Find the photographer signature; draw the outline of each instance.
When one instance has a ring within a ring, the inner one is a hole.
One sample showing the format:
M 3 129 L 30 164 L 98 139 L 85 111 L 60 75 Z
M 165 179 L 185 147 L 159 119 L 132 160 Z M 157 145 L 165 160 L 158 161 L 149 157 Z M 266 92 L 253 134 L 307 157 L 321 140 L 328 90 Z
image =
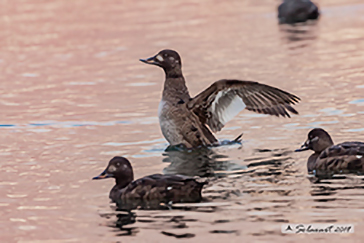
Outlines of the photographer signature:
M 297 233 L 295 234 L 302 233 L 353 233 L 354 229 L 353 225 L 339 225 L 329 224 L 323 225 L 303 224 L 289 224 L 282 227 L 282 233 Z

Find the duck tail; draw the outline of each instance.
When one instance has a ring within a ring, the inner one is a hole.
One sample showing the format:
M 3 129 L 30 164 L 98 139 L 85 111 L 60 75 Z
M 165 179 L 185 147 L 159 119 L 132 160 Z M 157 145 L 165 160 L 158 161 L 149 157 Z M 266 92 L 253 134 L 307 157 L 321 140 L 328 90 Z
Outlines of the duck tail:
M 242 133 L 236 137 L 233 141 L 234 142 L 240 143 L 242 141 L 241 137 L 243 136 L 243 133 Z

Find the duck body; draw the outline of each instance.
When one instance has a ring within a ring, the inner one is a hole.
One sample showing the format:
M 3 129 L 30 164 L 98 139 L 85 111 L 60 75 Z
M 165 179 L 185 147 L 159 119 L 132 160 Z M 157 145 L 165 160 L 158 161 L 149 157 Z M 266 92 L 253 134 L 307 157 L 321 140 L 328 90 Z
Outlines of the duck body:
M 138 208 L 147 209 L 157 209 L 161 207 L 160 204 L 163 203 L 167 204 L 171 202 L 175 203 L 180 202 L 198 202 L 202 200 L 201 191 L 206 182 L 199 182 L 192 178 L 180 175 L 170 175 L 154 174 L 135 180 L 133 180 L 132 168 L 130 163 L 125 157 L 114 157 L 109 163 L 106 169 L 99 176 L 92 178 L 94 179 L 115 178 L 116 184 L 111 190 L 109 196 L 110 199 L 117 204 L 118 208 L 122 210 L 130 210 Z
M 165 79 L 162 97 L 159 105 L 158 112 L 159 121 L 162 133 L 171 146 L 183 145 L 187 148 L 193 148 L 201 146 L 209 146 L 219 144 L 213 133 L 221 130 L 223 126 L 245 108 L 256 112 L 279 116 L 285 116 L 289 117 L 288 111 L 298 114 L 290 105 L 299 101 L 299 98 L 289 93 L 270 86 L 251 81 L 231 80 L 226 79 L 217 81 L 209 87 L 196 96 L 192 98 L 189 93 L 181 69 L 181 60 L 179 54 L 172 50 L 162 50 L 156 55 L 147 59 L 141 59 L 142 62 L 159 66 L 165 71 Z
M 315 172 L 322 174 L 326 172 L 329 173 L 364 173 L 364 143 L 355 141 L 349 142 L 345 142 L 338 144 L 334 145 L 333 141 L 328 133 L 322 129 L 316 128 L 311 130 L 306 141 L 301 148 L 295 151 L 302 151 L 310 149 L 315 151 L 309 158 L 307 164 L 307 168 L 309 173 Z
M 163 135 L 166 139 L 171 145 L 178 145 L 182 144 L 187 148 L 192 148 L 202 146 L 208 146 L 217 143 L 217 140 L 208 128 L 204 125 L 200 124 L 197 116 L 187 110 L 186 105 L 182 104 L 174 105 L 167 101 L 161 100 L 161 111 L 159 117 L 159 121 L 161 130 Z M 180 114 L 186 114 L 185 116 L 179 117 Z
M 182 144 L 188 148 L 197 147 L 203 145 L 210 145 L 215 143 L 218 141 L 211 132 L 205 125 L 200 123 L 197 115 L 189 110 L 186 105 L 191 99 L 183 76 L 181 72 L 177 75 L 166 75 L 166 80 L 165 82 L 161 100 L 159 105 L 158 112 L 159 122 L 162 133 L 168 142 L 172 145 L 178 145 Z
M 110 194 L 110 198 L 117 203 L 118 207 L 122 209 L 132 209 L 136 208 L 151 209 L 159 208 L 161 203 L 165 204 L 182 202 L 184 203 L 197 202 L 201 202 L 201 191 L 204 183 L 200 183 L 191 178 L 179 175 L 170 175 L 154 174 L 138 179 L 134 181 L 124 188 L 117 190 Z
M 305 22 L 308 20 L 313 20 L 318 18 L 320 14 L 318 8 L 314 3 L 309 0 L 284 0 L 282 4 L 279 5 L 278 10 L 278 15 L 279 23 L 284 24 L 292 24 L 296 23 Z

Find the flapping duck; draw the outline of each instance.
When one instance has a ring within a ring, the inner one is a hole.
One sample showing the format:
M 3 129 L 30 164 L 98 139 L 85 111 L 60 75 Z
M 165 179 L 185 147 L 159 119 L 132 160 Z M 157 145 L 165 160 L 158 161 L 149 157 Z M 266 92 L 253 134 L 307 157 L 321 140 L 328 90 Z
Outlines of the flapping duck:
M 308 138 L 301 148 L 295 151 L 298 152 L 308 150 L 312 150 L 315 152 L 308 158 L 307 167 L 309 172 L 314 172 L 322 174 L 326 172 L 329 173 L 362 172 L 363 174 L 364 170 L 364 142 L 345 142 L 335 145 L 334 144 L 332 139 L 328 133 L 324 130 L 320 128 L 315 128 L 308 133 Z
M 154 174 L 135 180 L 134 179 L 133 170 L 129 161 L 123 157 L 115 157 L 110 160 L 108 166 L 100 175 L 93 178 L 94 179 L 114 178 L 116 183 L 110 192 L 109 197 L 112 201 L 117 203 L 119 209 L 128 210 L 139 208 L 146 209 L 158 209 L 161 203 L 168 204 L 168 203 L 189 202 L 198 202 L 202 200 L 201 191 L 206 182 L 198 182 L 193 178 L 180 175 L 170 175 Z
M 245 108 L 255 112 L 277 116 L 290 117 L 289 113 L 298 114 L 298 112 L 291 106 L 301 100 L 296 96 L 287 92 L 271 86 L 251 81 L 232 80 L 226 79 L 217 81 L 209 87 L 196 96 L 192 98 L 189 93 L 181 70 L 182 65 L 180 56 L 176 51 L 170 50 L 162 50 L 156 55 L 147 59 L 139 59 L 145 63 L 155 65 L 161 67 L 165 73 L 165 80 L 163 92 L 158 111 L 159 121 L 162 132 L 167 141 L 172 145 L 183 145 L 187 148 L 192 148 L 202 146 L 207 146 L 219 144 L 212 132 L 217 132 L 221 130 L 227 122 L 233 118 L 241 111 Z

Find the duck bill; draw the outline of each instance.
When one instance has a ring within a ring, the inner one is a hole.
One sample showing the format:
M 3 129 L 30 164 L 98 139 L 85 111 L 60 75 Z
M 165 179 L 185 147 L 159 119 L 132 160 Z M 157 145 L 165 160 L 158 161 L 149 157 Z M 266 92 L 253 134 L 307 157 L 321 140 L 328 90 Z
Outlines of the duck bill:
M 311 147 L 309 145 L 309 141 L 306 141 L 300 148 L 295 150 L 295 152 L 299 152 L 304 151 L 311 149 Z
M 101 179 L 109 178 L 113 177 L 113 176 L 107 173 L 106 170 L 104 171 L 99 175 L 95 177 L 91 178 L 94 180 Z
M 146 59 L 138 59 L 142 62 L 148 64 L 160 66 L 160 64 L 157 59 L 156 56 L 151 57 Z

